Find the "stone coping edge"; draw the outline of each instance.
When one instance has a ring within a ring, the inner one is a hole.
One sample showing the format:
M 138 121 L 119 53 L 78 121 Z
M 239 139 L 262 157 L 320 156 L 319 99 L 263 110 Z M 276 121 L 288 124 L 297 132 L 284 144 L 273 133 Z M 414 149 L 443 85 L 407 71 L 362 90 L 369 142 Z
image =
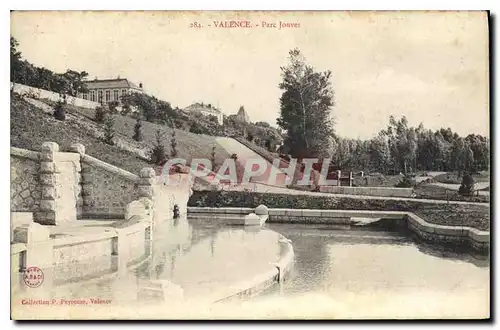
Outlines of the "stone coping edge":
M 187 207 L 189 213 L 205 213 L 232 214 L 248 214 L 254 211 L 254 209 L 253 208 L 249 208 L 227 207 L 222 208 L 212 207 Z
M 76 236 L 71 236 L 56 238 L 53 239 L 54 244 L 54 248 L 58 248 L 63 246 L 74 245 L 89 243 L 104 240 L 111 239 L 116 237 L 120 234 L 130 234 L 138 232 L 147 228 L 150 224 L 145 221 L 137 222 L 130 225 L 122 228 L 104 227 L 104 232 L 88 234 L 84 234 Z
M 282 274 L 286 274 L 290 272 L 295 256 L 291 241 L 279 233 L 279 241 L 282 243 L 282 247 L 285 251 L 277 262 L 273 263 L 274 267 L 268 271 L 260 274 L 249 280 L 239 282 L 232 286 L 228 289 L 230 293 L 226 293 L 224 297 L 213 299 L 213 302 L 218 303 L 245 296 L 253 296 L 260 293 L 274 284 L 279 282 L 282 277 Z
M 40 152 L 25 149 L 14 147 L 10 147 L 10 155 L 13 156 L 23 158 L 27 158 L 32 160 L 37 161 L 39 160 Z
M 81 154 L 81 160 L 83 163 L 97 167 L 109 172 L 117 175 L 123 178 L 133 182 L 138 182 L 139 176 L 125 170 L 102 161 L 86 154 Z
M 399 211 L 375 211 L 353 210 L 330 210 L 308 209 L 287 209 L 273 208 L 268 210 L 270 218 L 268 221 L 272 223 L 272 216 L 275 215 L 298 217 L 328 217 L 332 218 L 353 217 L 383 218 L 390 219 L 403 219 L 423 232 L 439 235 L 453 236 L 480 244 L 485 244 L 489 245 L 490 235 L 489 231 L 482 231 L 475 228 L 464 226 L 447 226 L 429 223 L 411 212 Z M 253 208 L 216 208 L 188 207 L 188 212 L 193 213 L 235 213 L 254 212 Z M 420 232 L 416 231 L 419 236 L 423 236 Z
M 27 247 L 25 243 L 15 243 L 11 244 L 11 255 L 18 254 L 22 252 L 27 250 Z

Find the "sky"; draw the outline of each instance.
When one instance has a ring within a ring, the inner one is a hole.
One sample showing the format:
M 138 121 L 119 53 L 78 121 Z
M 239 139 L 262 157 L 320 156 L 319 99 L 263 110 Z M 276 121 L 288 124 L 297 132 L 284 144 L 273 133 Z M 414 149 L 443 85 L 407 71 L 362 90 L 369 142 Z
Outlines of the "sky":
M 370 138 L 387 125 L 389 116 L 406 116 L 410 124 L 416 126 L 421 122 L 428 128 L 448 127 L 462 135 L 473 133 L 489 135 L 489 62 L 487 14 L 483 12 L 203 12 L 31 12 L 11 13 L 11 33 L 19 42 L 23 57 L 32 63 L 61 73 L 69 69 L 89 72 L 89 78 L 127 78 L 138 84 L 142 82 L 146 92 L 182 108 L 194 102 L 217 104 L 226 115 L 235 114 L 240 105 L 244 106 L 252 121 L 266 121 L 274 125 L 279 113 L 281 67 L 286 65 L 289 50 L 298 47 L 308 63 L 320 71 L 331 70 L 336 105 L 332 109 L 337 135 L 353 138 Z M 252 28 L 216 28 L 214 21 L 250 20 Z M 262 26 L 263 22 L 279 25 L 281 21 L 300 25 L 283 29 Z M 195 21 L 204 27 L 190 27 Z

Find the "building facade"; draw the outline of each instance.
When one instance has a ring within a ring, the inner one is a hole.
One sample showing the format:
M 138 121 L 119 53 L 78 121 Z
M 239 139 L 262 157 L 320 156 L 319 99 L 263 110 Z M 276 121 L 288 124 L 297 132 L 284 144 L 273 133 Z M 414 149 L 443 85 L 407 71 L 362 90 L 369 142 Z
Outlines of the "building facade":
M 121 78 L 116 79 L 94 80 L 86 82 L 86 86 L 89 92 L 85 93 L 81 93 L 77 96 L 83 99 L 101 103 L 101 104 L 116 101 L 120 102 L 121 96 L 133 93 L 144 93 L 142 82 L 138 86 L 127 79 Z
M 199 113 L 205 116 L 213 116 L 217 118 L 217 121 L 219 125 L 223 125 L 223 115 L 221 111 L 210 104 L 196 103 L 193 104 L 183 109 L 184 112 L 189 113 Z

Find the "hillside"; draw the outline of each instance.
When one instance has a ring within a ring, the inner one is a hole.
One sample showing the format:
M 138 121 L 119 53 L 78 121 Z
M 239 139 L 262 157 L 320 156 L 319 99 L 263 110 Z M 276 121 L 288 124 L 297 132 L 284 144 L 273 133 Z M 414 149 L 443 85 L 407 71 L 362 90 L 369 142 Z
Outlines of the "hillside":
M 57 142 L 60 146 L 61 150 L 66 150 L 72 143 L 81 143 L 85 145 L 86 149 L 86 153 L 101 160 L 120 167 L 133 173 L 138 173 L 140 169 L 149 165 L 147 162 L 139 158 L 136 154 L 125 151 L 116 146 L 107 145 L 97 138 L 76 121 L 68 120 L 61 122 L 20 98 L 14 97 L 11 100 L 11 146 L 33 150 L 40 151 L 42 143 L 48 141 Z
M 35 106 L 27 101 L 18 97 L 13 97 L 11 101 L 11 146 L 35 150 L 40 150 L 42 142 L 53 141 L 59 143 L 63 150 L 73 143 L 81 143 L 85 145 L 89 155 L 136 173 L 143 167 L 150 166 L 145 158 L 154 143 L 156 130 L 160 128 L 164 133 L 162 142 L 168 153 L 170 149 L 171 129 L 166 126 L 142 121 L 143 141 L 139 142 L 132 139 L 135 119 L 127 116 L 115 115 L 115 125 L 117 145 L 113 146 L 106 144 L 102 139 L 103 131 L 102 126 L 92 121 L 94 111 L 67 105 L 67 118 L 64 122 L 56 120 L 52 117 L 50 109 L 50 102 L 42 100 L 28 100 L 33 103 L 43 101 L 47 108 Z M 193 158 L 209 158 L 214 144 L 216 148 L 216 163 L 221 164 L 229 156 L 225 150 L 217 144 L 215 137 L 211 136 L 194 134 L 183 130 L 176 129 L 176 134 L 178 157 L 186 158 L 189 162 Z

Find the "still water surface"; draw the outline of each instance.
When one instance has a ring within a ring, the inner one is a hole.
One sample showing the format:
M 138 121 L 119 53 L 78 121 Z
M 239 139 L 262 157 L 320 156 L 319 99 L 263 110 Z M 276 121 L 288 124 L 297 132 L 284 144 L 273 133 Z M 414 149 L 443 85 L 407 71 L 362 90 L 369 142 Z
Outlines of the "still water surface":
M 295 267 L 291 278 L 282 285 L 280 293 L 268 292 L 256 300 L 268 303 L 285 299 L 302 305 L 307 313 L 314 302 L 327 301 L 332 302 L 332 308 L 320 308 L 324 315 L 361 318 L 380 317 L 388 318 L 425 317 L 487 317 L 489 305 L 489 263 L 486 257 L 480 257 L 415 243 L 412 238 L 396 232 L 368 230 L 333 230 L 323 227 L 315 227 L 310 225 L 270 224 L 269 227 L 292 240 L 295 253 Z M 293 309 L 293 313 L 301 313 L 300 309 Z
M 165 223 L 154 228 L 152 258 L 137 269 L 105 281 L 57 290 L 57 296 L 71 298 L 92 297 L 112 300 L 112 305 L 105 308 L 126 306 L 125 312 L 116 311 L 116 318 L 137 318 L 148 317 L 161 318 L 442 318 L 468 318 L 489 317 L 489 265 L 488 258 L 449 251 L 416 243 L 404 233 L 361 229 L 350 230 L 314 225 L 269 224 L 260 231 L 241 227 L 224 227 L 208 224 L 206 220 L 185 218 Z M 296 255 L 292 273 L 286 281 L 251 299 L 210 305 L 207 309 L 200 305 L 226 292 L 237 282 L 248 280 L 268 270 L 280 256 L 280 233 L 291 240 Z M 176 284 L 172 289 L 173 299 L 161 303 L 162 297 L 146 294 L 157 284 L 163 282 Z M 175 286 L 182 286 L 184 297 L 177 304 Z M 107 308 L 103 315 L 110 315 Z

